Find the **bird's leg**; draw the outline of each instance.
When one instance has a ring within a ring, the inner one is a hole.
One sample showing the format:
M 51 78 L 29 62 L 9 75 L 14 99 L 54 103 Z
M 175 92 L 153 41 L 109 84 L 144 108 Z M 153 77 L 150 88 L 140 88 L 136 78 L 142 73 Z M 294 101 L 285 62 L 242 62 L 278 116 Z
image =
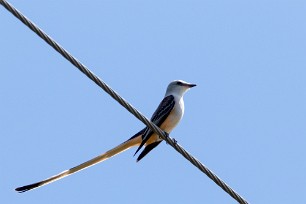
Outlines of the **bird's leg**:
M 169 138 L 169 133 L 168 133 L 165 131 L 163 131 L 164 134 L 166 138 Z M 167 144 L 168 144 L 167 140 L 165 140 Z M 162 139 L 161 136 L 160 139 Z
M 169 133 L 168 133 L 164 131 L 164 133 L 166 136 L 166 138 L 169 138 Z M 176 144 L 177 144 L 177 142 L 173 137 L 172 139 L 173 143 Z M 167 139 L 166 142 L 168 145 Z

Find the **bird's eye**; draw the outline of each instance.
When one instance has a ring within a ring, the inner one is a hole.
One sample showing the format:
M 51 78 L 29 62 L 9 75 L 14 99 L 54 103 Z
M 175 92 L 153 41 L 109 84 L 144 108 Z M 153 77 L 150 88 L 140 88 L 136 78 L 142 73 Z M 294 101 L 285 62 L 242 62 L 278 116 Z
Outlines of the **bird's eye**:
M 178 85 L 180 85 L 181 87 L 182 83 L 183 82 L 178 81 L 177 84 Z

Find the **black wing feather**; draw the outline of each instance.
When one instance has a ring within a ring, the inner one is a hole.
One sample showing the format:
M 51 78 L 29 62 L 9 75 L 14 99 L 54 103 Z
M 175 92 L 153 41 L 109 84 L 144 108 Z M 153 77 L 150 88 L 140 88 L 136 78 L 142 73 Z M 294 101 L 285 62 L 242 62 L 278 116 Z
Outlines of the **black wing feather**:
M 139 161 L 147 154 L 153 149 L 157 146 L 163 141 L 161 140 L 162 141 L 158 141 L 150 144 L 145 147 L 145 148 L 141 153 L 137 159 L 137 163 Z
M 175 104 L 174 97 L 173 95 L 169 95 L 163 99 L 156 110 L 153 114 L 151 118 L 151 121 L 158 126 L 160 126 L 165 120 L 169 115 L 173 108 Z M 134 155 L 135 156 L 138 152 L 144 145 L 149 139 L 153 133 L 153 131 L 149 128 L 147 126 L 142 137 L 142 142 L 136 151 Z

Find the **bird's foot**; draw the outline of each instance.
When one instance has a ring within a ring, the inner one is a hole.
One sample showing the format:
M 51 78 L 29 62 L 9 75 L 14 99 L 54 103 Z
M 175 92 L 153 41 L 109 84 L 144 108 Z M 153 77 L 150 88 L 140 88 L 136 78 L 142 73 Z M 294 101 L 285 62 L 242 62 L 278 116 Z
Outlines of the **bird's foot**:
M 163 132 L 166 138 L 170 137 L 169 136 L 169 133 L 168 133 L 164 131 Z M 160 139 L 164 139 L 160 136 L 159 137 Z
M 177 142 L 175 138 L 171 138 L 169 137 L 169 133 L 168 133 L 164 131 L 164 134 L 167 136 L 165 137 L 173 141 L 174 144 L 177 144 Z M 168 145 L 167 139 L 166 142 Z
M 163 131 L 165 135 L 166 139 L 169 138 L 169 133 L 168 133 L 164 131 Z M 167 144 L 168 144 L 167 140 L 165 140 Z

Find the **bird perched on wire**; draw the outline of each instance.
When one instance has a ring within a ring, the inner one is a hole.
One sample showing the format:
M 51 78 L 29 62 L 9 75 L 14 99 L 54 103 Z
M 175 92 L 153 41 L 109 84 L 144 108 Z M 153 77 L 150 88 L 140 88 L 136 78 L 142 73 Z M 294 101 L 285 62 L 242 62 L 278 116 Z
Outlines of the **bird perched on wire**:
M 19 192 L 23 192 L 31 190 L 42 186 L 63 178 L 74 173 L 89 167 L 112 157 L 130 148 L 135 146 L 139 146 L 134 155 L 136 155 L 140 149 L 144 146 L 144 149 L 137 158 L 137 162 L 141 160 L 148 153 L 162 142 L 162 139 L 155 133 L 150 129 L 146 127 L 124 142 L 103 154 L 96 157 L 79 165 L 64 171 L 58 174 L 44 180 L 31 184 L 16 188 L 15 190 Z M 151 118 L 151 121 L 156 125 L 168 135 L 180 121 L 184 113 L 184 104 L 183 97 L 185 92 L 196 85 L 180 80 L 175 80 L 168 85 L 164 99 L 161 102 Z

